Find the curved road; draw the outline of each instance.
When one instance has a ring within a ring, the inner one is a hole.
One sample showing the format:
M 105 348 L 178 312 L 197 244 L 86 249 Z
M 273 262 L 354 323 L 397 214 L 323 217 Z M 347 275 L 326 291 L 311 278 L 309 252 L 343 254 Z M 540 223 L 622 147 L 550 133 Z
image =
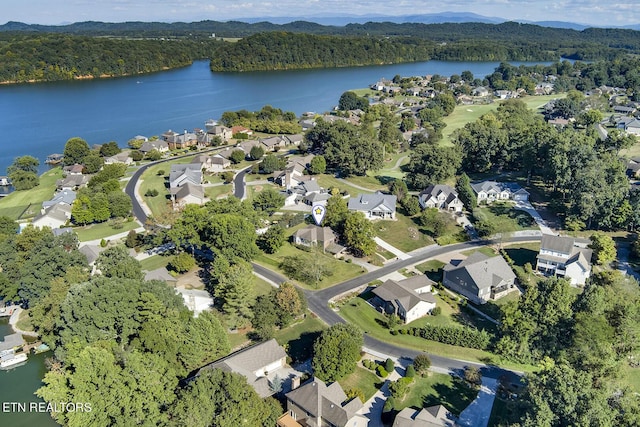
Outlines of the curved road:
M 247 167 L 236 174 L 233 180 L 234 186 L 234 196 L 240 200 L 243 200 L 245 197 L 245 189 L 246 185 L 244 180 L 247 173 L 250 171 L 251 167 Z
M 328 307 L 328 301 L 336 297 L 365 285 L 383 276 L 408 266 L 425 261 L 436 256 L 497 243 L 497 241 L 489 240 L 482 241 L 478 240 L 446 246 L 433 246 L 426 249 L 418 255 L 404 260 L 398 260 L 387 264 L 381 268 L 319 291 L 304 290 L 308 303 L 309 309 L 329 325 L 346 322 L 337 313 Z M 513 379 L 517 377 L 518 373 L 495 366 L 485 365 L 472 362 L 438 356 L 430 354 L 433 366 L 451 371 L 459 371 L 471 365 L 481 368 L 483 376 L 498 378 L 505 375 Z M 142 208 L 135 194 L 135 189 L 137 182 L 144 171 L 151 166 L 178 158 L 193 155 L 192 154 L 161 160 L 147 164 L 139 168 L 133 175 L 125 188 L 125 192 L 132 200 L 134 216 L 144 225 L 148 217 Z M 365 347 L 376 352 L 399 358 L 413 358 L 421 352 L 397 346 L 365 335 Z M 255 263 L 252 263 L 255 272 L 278 284 L 287 280 L 285 277 Z M 238 178 L 243 185 L 236 185 L 234 194 L 240 199 L 244 194 L 244 175 L 248 172 L 248 168 L 238 173 L 234 179 L 234 184 Z M 512 243 L 541 240 L 541 236 L 524 236 L 504 239 L 500 243 Z M 242 188 L 242 193 L 238 193 L 238 188 Z

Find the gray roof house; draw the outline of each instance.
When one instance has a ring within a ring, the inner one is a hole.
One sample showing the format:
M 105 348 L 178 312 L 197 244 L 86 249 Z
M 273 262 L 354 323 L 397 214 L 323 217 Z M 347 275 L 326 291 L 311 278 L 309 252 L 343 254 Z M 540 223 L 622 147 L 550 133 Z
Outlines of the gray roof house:
M 387 314 L 396 314 L 407 324 L 430 313 L 436 306 L 436 301 L 431 291 L 432 287 L 435 283 L 424 275 L 419 275 L 399 281 L 389 280 L 374 288 L 372 292 L 375 296 L 372 301 L 373 306 L 377 306 Z
M 59 228 L 67 224 L 71 217 L 71 206 L 64 203 L 57 203 L 57 204 L 42 208 L 40 214 L 36 215 L 32 221 L 32 224 L 36 227 L 43 228 L 41 227 Z
M 196 163 L 190 164 L 171 164 L 169 179 L 170 188 L 176 188 L 182 186 L 188 182 L 194 185 L 198 185 L 202 184 L 202 180 L 203 178 L 200 164 Z
M 300 425 L 311 427 L 331 426 L 342 427 L 368 427 L 368 419 L 358 412 L 363 406 L 363 402 L 357 397 L 349 400 L 338 382 L 334 382 L 329 385 L 313 376 L 308 382 L 286 394 L 288 415 Z
M 564 236 L 558 236 L 547 234 L 543 234 L 540 246 L 540 250 L 537 256 L 536 270 L 546 275 L 556 275 L 569 279 L 572 285 L 584 285 L 591 272 L 591 264 L 592 250 L 587 247 L 590 241 L 588 240 Z
M 147 141 L 142 144 L 139 150 L 141 153 L 146 154 L 154 150 L 159 151 L 157 152 L 163 153 L 169 151 L 169 146 L 167 142 L 162 140 L 158 140 L 154 141 Z
M 394 422 L 393 427 L 456 427 L 457 418 L 442 405 L 436 405 L 425 408 L 417 409 L 409 407 L 405 408 L 397 414 Z
M 480 252 L 476 251 L 464 260 L 453 260 L 443 269 L 443 285 L 452 290 L 464 296 L 475 303 L 483 304 L 490 300 L 495 300 L 518 288 L 515 286 L 516 276 L 502 256 L 490 257 Z
M 517 184 L 508 182 L 484 181 L 483 182 L 473 183 L 470 185 L 476 194 L 478 204 L 487 204 L 497 200 L 528 201 L 529 193 Z
M 458 197 L 457 193 L 451 186 L 438 184 L 436 185 L 431 185 L 421 192 L 418 199 L 421 207 L 424 209 L 429 208 L 436 208 L 453 212 L 462 212 L 463 208 L 463 204 Z
M 283 347 L 279 345 L 275 339 L 271 340 L 245 348 L 217 361 L 211 363 L 201 368 L 196 375 L 199 375 L 202 370 L 209 369 L 220 369 L 225 371 L 238 373 L 246 377 L 248 382 L 262 398 L 275 394 L 270 385 L 270 381 L 274 378 L 278 371 L 285 367 L 287 355 Z
M 188 204 L 194 204 L 201 205 L 205 203 L 206 199 L 205 191 L 203 186 L 189 182 L 186 182 L 179 187 L 170 188 L 171 198 L 174 204 L 174 208 Z
M 59 203 L 63 203 L 68 205 L 72 205 L 76 198 L 76 193 L 72 190 L 67 189 L 59 192 L 55 194 L 51 200 L 42 202 L 42 207 L 45 208 Z
M 154 280 L 158 280 L 164 282 L 169 285 L 175 287 L 177 283 L 177 278 L 171 275 L 168 270 L 164 267 L 160 267 L 160 268 L 153 270 L 145 272 L 144 280 L 147 281 Z
M 336 243 L 337 237 L 336 233 L 330 227 L 321 227 L 314 225 L 308 225 L 308 226 L 297 231 L 292 235 L 293 243 L 300 245 L 311 247 L 312 246 L 317 246 L 322 247 L 323 250 L 335 254 L 342 252 L 346 248 Z
M 389 195 L 377 192 L 373 194 L 359 194 L 357 197 L 349 198 L 348 205 L 348 209 L 351 211 L 356 211 L 364 213 L 367 219 L 395 219 L 396 209 L 396 203 L 397 199 L 395 195 Z

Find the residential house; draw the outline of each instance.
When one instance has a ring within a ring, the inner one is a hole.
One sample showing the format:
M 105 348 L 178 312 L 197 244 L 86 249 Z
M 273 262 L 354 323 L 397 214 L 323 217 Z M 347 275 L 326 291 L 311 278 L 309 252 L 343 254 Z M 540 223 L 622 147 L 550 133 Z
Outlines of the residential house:
M 90 179 L 90 177 L 86 175 L 69 175 L 64 178 L 56 181 L 56 187 L 58 191 L 71 190 L 75 191 L 82 187 L 86 186 Z
M 131 156 L 129 151 L 123 151 L 113 156 L 107 157 L 104 160 L 104 164 L 119 164 L 132 165 L 134 162 Z
M 536 270 L 546 275 L 555 275 L 564 277 L 570 279 L 572 285 L 584 285 L 591 272 L 591 264 L 592 250 L 588 248 L 589 240 L 576 238 L 565 236 L 558 236 L 547 234 L 543 234 L 541 241 L 539 253 L 537 257 Z
M 202 185 L 194 184 L 190 182 L 185 182 L 182 186 L 176 187 L 170 189 L 171 197 L 174 207 L 174 209 L 189 204 L 203 205 L 206 201 L 206 197 L 204 188 Z
M 98 245 L 83 245 L 79 247 L 80 254 L 81 252 L 86 258 L 89 266 L 93 267 L 100 253 L 106 249 L 106 247 L 102 247 Z
M 499 200 L 528 201 L 529 193 L 517 184 L 508 182 L 484 181 L 483 182 L 473 183 L 471 184 L 472 188 L 476 194 L 478 205 L 483 204 L 487 204 Z
M 32 224 L 36 227 L 40 228 L 44 227 L 59 228 L 66 225 L 71 218 L 71 206 L 64 203 L 58 203 L 42 209 L 40 213 L 32 220 Z
M 259 139 L 260 145 L 264 147 L 265 152 L 276 151 L 286 146 L 287 140 L 282 136 L 274 136 L 272 137 Z
M 246 157 L 248 157 L 252 148 L 261 145 L 259 141 L 257 140 L 247 140 L 236 144 L 235 149 L 239 149 L 243 151 L 244 151 Z
M 436 301 L 431 291 L 432 287 L 435 283 L 424 275 L 418 275 L 404 280 L 396 281 L 390 279 L 373 289 L 372 292 L 375 296 L 372 301 L 372 305 L 379 307 L 384 313 L 391 314 L 396 314 L 405 324 L 427 315 L 436 307 Z
M 395 219 L 396 209 L 396 203 L 397 199 L 395 195 L 388 195 L 378 191 L 373 194 L 360 194 L 356 197 L 350 198 L 348 202 L 348 209 L 351 211 L 356 211 L 364 213 L 367 219 Z
M 84 165 L 75 163 L 77 164 L 65 166 L 63 168 L 63 174 L 67 176 L 72 175 L 83 175 Z
M 233 133 L 231 129 L 225 126 L 217 125 L 210 128 L 212 129 L 207 129 L 207 133 L 213 137 L 219 137 L 223 143 L 227 142 L 233 137 Z
M 193 163 L 191 164 L 171 164 L 169 179 L 170 188 L 176 188 L 182 186 L 188 182 L 194 185 L 202 185 L 203 176 L 200 163 Z
M 56 204 L 61 203 L 66 204 L 70 206 L 72 205 L 76 198 L 76 192 L 69 189 L 65 189 L 55 194 L 51 200 L 42 202 L 42 208 L 46 208 Z
M 483 304 L 490 300 L 495 300 L 517 289 L 515 285 L 516 276 L 502 256 L 496 256 L 490 257 L 480 252 L 476 251 L 464 260 L 453 260 L 443 269 L 443 285 L 467 298 L 475 303 Z
M 626 174 L 631 178 L 636 178 L 640 177 L 640 157 L 632 157 L 627 163 Z
M 629 134 L 636 135 L 636 136 L 640 135 L 640 120 L 636 119 L 635 119 L 627 123 L 625 127 L 625 131 Z
M 221 172 L 230 167 L 231 165 L 231 161 L 221 156 L 211 156 L 211 165 L 209 171 L 212 172 Z
M 279 345 L 275 339 L 271 340 L 242 349 L 224 358 L 207 365 L 198 370 L 197 377 L 203 370 L 210 369 L 220 369 L 227 372 L 232 372 L 240 374 L 244 376 L 249 384 L 254 388 L 260 397 L 264 398 L 274 394 L 271 383 L 277 374 L 284 381 L 289 373 L 283 371 L 286 367 L 286 359 L 287 355 L 283 347 Z
M 164 267 L 160 267 L 160 268 L 153 270 L 145 272 L 144 280 L 147 281 L 156 280 L 161 281 L 165 283 L 170 286 L 175 287 L 177 284 L 177 278 L 171 275 L 168 270 Z
M 429 208 L 436 208 L 457 213 L 462 211 L 464 207 L 463 204 L 458 197 L 457 192 L 451 187 L 447 185 L 438 184 L 434 185 L 431 185 L 421 192 L 418 199 L 421 207 L 424 209 Z
M 182 133 L 177 133 L 170 130 L 162 134 L 162 140 L 168 143 L 169 149 L 182 149 L 197 145 L 198 141 L 197 137 L 194 133 L 190 133 L 186 130 Z
M 287 144 L 290 145 L 298 146 L 303 142 L 304 138 L 303 134 L 294 134 L 290 135 L 286 135 L 283 137 L 287 140 Z
M 442 405 L 436 405 L 420 409 L 416 409 L 409 407 L 403 409 L 397 414 L 394 422 L 393 427 L 453 427 L 457 426 L 457 417 L 450 412 Z
M 635 113 L 636 109 L 632 106 L 614 105 L 612 108 L 614 113 L 622 114 L 627 115 L 631 115 Z
M 313 205 L 319 203 L 324 205 L 331 195 L 327 191 L 323 189 L 313 177 L 303 176 L 304 180 L 288 190 L 289 195 L 285 200 L 285 205 L 290 206 L 302 202 L 308 205 Z
M 315 246 L 320 247 L 325 251 L 335 254 L 342 252 L 345 248 L 342 246 L 337 244 L 337 235 L 330 227 L 322 227 L 314 225 L 309 225 L 295 232 L 292 237 L 294 244 L 310 247 L 314 247 Z
M 329 385 L 317 378 L 312 377 L 308 382 L 286 394 L 287 404 L 287 414 L 277 422 L 279 426 L 289 426 L 322 427 L 328 426 L 343 427 L 368 427 L 368 418 L 357 412 L 363 407 L 363 403 L 358 396 L 349 400 L 344 391 L 338 382 L 334 382 Z M 290 422 L 285 425 L 285 420 Z M 291 423 L 293 420 L 296 424 Z
M 250 136 L 253 134 L 253 131 L 243 126 L 238 126 L 240 125 L 231 127 L 231 131 L 234 136 L 237 134 L 241 133 Z
M 275 171 L 273 174 L 274 179 L 274 183 L 275 183 L 283 187 L 287 190 L 291 190 L 292 188 L 297 186 L 306 181 L 314 179 L 312 177 L 304 174 L 305 167 L 299 164 L 289 164 L 284 171 Z
M 169 146 L 167 142 L 163 140 L 157 140 L 153 141 L 148 141 L 143 143 L 140 148 L 139 151 L 145 155 L 154 150 L 155 150 L 161 153 L 165 153 L 169 151 Z

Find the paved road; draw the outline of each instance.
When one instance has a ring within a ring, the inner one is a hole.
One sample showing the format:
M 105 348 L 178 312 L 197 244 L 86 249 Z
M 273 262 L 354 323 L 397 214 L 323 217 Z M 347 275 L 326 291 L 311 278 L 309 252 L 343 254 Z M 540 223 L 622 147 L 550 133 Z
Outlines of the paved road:
M 234 186 L 234 196 L 242 201 L 245 197 L 245 185 L 244 179 L 246 174 L 250 171 L 251 167 L 247 167 L 239 172 L 234 178 L 233 182 Z

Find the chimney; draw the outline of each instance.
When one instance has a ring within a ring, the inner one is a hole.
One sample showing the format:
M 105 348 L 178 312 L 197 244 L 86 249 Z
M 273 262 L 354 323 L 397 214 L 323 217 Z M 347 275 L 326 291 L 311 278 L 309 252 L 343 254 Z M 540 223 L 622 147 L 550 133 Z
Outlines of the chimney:
M 293 390 L 297 389 L 300 386 L 301 378 L 302 377 L 296 376 L 292 378 L 292 380 L 291 389 Z

